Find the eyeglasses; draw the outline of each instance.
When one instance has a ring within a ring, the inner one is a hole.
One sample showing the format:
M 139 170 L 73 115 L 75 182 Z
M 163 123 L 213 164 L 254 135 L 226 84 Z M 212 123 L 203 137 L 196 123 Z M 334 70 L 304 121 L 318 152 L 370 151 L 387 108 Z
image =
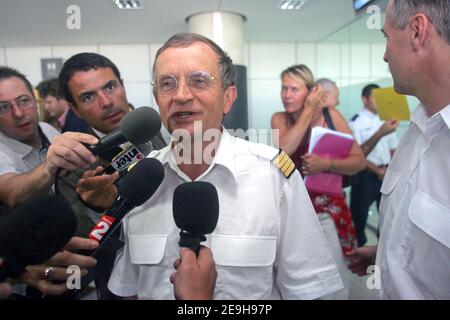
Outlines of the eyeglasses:
M 33 103 L 34 99 L 32 97 L 28 96 L 22 96 L 14 100 L 16 105 L 20 108 L 27 108 L 33 105 Z M 12 107 L 12 103 L 10 102 L 0 102 L 0 115 L 3 115 L 9 113 Z
M 197 71 L 190 74 L 187 78 L 187 84 L 190 89 L 197 92 L 203 91 L 208 89 L 212 86 L 213 80 L 217 79 L 205 72 L 201 71 Z M 174 94 L 177 89 L 179 85 L 179 80 L 174 76 L 170 74 L 165 74 L 159 76 L 156 81 L 153 81 L 152 84 L 156 89 L 160 93 L 169 95 L 170 94 Z

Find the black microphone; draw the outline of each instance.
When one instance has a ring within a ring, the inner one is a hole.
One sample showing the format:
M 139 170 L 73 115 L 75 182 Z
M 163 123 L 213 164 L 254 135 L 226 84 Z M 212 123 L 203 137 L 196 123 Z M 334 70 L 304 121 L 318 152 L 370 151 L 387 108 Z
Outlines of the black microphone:
M 164 178 L 164 170 L 162 165 L 158 160 L 151 158 L 145 158 L 137 163 L 128 173 L 121 182 L 119 190 L 119 195 L 114 204 L 95 226 L 89 235 L 90 239 L 99 242 L 99 246 L 93 251 L 82 250 L 78 253 L 98 258 L 115 253 L 124 243 L 113 236 L 114 232 L 120 225 L 124 216 L 136 207 L 141 205 L 145 202 L 156 192 Z M 88 274 L 81 278 L 80 288 L 85 288 L 89 283 L 95 279 L 96 275 L 99 271 L 94 267 L 89 270 Z M 76 290 L 71 294 L 75 295 L 81 290 Z
M 149 199 L 158 189 L 164 178 L 164 170 L 162 165 L 158 160 L 151 158 L 145 158 L 137 163 L 121 182 L 119 189 L 119 195 L 113 205 L 95 226 L 89 235 L 91 239 L 100 243 L 99 247 L 93 253 L 94 256 L 100 252 L 102 246 L 121 222 L 124 216 L 136 207 L 141 205 Z
M 14 209 L 11 213 L 0 221 L 0 257 L 3 257 L 4 262 L 0 269 L 0 282 L 4 281 L 7 277 L 16 277 L 22 273 L 27 265 L 39 264 L 49 259 L 63 248 L 75 233 L 77 228 L 77 219 L 74 212 L 66 201 L 57 197 L 47 195 L 33 198 Z
M 145 158 L 153 149 L 151 142 L 147 142 L 136 146 L 131 145 L 127 148 L 118 154 L 111 160 L 110 164 L 105 167 L 104 172 L 106 174 L 111 174 L 115 172 L 119 172 L 121 173 L 127 170 L 130 166 L 139 161 Z
M 94 155 L 99 155 L 105 153 L 114 148 L 128 141 L 135 145 L 143 144 L 151 140 L 161 129 L 161 120 L 159 114 L 153 109 L 149 107 L 140 107 L 128 113 L 127 113 L 121 121 L 120 127 L 116 129 L 107 135 L 101 138 L 98 144 L 88 147 Z
M 173 199 L 173 214 L 176 226 L 181 229 L 179 247 L 187 247 L 196 252 L 197 256 L 200 248 L 200 243 L 206 240 L 205 235 L 213 232 L 217 225 L 219 214 L 219 202 L 217 190 L 211 183 L 198 181 L 199 182 L 189 182 L 181 184 L 175 189 Z

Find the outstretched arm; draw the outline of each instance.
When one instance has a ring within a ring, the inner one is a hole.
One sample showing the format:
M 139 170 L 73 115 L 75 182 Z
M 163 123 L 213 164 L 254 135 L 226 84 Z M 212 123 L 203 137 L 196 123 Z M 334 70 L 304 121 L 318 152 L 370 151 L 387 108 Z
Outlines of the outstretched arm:
M 67 132 L 62 135 L 56 137 L 50 146 L 47 153 L 46 160 L 32 171 L 21 174 L 10 172 L 0 175 L 0 201 L 11 207 L 17 206 L 35 195 L 48 193 L 50 188 L 54 182 L 56 173 L 59 168 L 71 170 L 81 167 L 86 168 L 96 162 L 96 157 L 82 144 L 96 144 L 99 140 L 93 136 L 82 133 Z

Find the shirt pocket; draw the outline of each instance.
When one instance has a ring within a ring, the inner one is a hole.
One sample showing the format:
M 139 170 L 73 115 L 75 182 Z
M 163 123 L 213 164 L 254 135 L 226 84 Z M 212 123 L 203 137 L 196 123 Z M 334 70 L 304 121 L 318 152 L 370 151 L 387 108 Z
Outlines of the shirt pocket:
M 423 292 L 425 297 L 436 299 L 450 299 L 450 230 L 450 209 L 437 201 L 427 194 L 419 190 L 414 195 L 408 209 L 408 221 L 403 232 L 399 248 L 399 255 L 402 266 L 407 270 L 409 274 L 419 282 L 423 288 Z
M 443 245 L 450 249 L 450 209 L 435 200 L 430 196 L 420 190 L 417 191 L 412 200 L 408 212 L 409 217 L 412 222 L 424 232 Z
M 224 236 L 214 235 L 211 242 L 211 246 L 216 264 L 226 266 L 247 267 L 270 266 L 272 265 L 275 259 L 276 251 L 276 237 L 232 236 Z
M 154 234 L 150 235 L 128 235 L 131 262 L 134 264 L 143 265 L 154 265 L 159 264 L 163 260 L 167 239 L 168 234 Z
M 212 235 L 211 244 L 211 248 L 218 272 L 218 278 L 216 284 L 216 294 L 225 299 L 236 299 L 245 297 L 247 299 L 269 299 L 271 295 L 273 283 L 273 266 L 276 255 L 277 238 L 269 236 L 240 236 L 218 235 Z

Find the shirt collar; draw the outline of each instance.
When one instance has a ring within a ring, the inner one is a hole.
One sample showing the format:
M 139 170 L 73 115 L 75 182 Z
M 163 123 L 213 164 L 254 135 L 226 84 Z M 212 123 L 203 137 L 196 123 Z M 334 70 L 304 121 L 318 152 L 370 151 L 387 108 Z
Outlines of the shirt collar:
M 439 112 L 430 117 L 426 113 L 425 108 L 421 102 L 418 107 L 414 111 L 411 116 L 411 121 L 417 125 L 422 132 L 426 132 L 427 126 L 437 121 L 439 121 L 442 119 L 449 129 L 450 127 L 450 104 Z
M 362 109 L 362 113 L 366 115 L 365 116 L 369 117 L 371 119 L 375 118 L 379 118 L 378 114 L 376 114 L 370 111 L 366 108 L 365 107 Z
M 448 128 L 450 129 L 450 105 L 448 105 L 448 106 L 441 110 L 440 112 L 441 116 L 443 119 Z
M 20 155 L 21 159 L 22 159 L 29 155 L 34 149 L 33 147 L 27 144 L 21 142 L 15 139 L 11 138 L 7 136 L 2 132 L 0 130 L 0 140 L 3 141 L 5 145 L 9 148 L 15 153 L 19 155 Z M 39 135 L 41 139 L 41 146 L 40 150 L 49 149 L 47 148 L 51 145 L 48 139 L 43 132 L 39 124 L 38 129 Z
M 220 141 L 219 146 L 212 162 L 208 169 L 200 176 L 202 177 L 212 170 L 215 165 L 219 165 L 225 167 L 231 174 L 235 182 L 237 182 L 237 173 L 233 149 L 233 138 L 224 127 L 222 127 L 222 132 Z M 181 172 L 171 151 L 172 149 L 173 139 L 170 144 L 165 148 L 160 150 L 160 152 L 165 152 L 161 155 L 160 160 L 165 167 L 169 166 L 177 172 Z
M 237 175 L 235 159 L 233 149 L 233 143 L 236 138 L 232 137 L 225 127 L 222 127 L 222 134 L 220 143 L 215 157 L 213 163 L 223 166 L 228 169 L 233 176 L 236 183 L 237 181 Z
M 65 124 L 67 116 L 69 110 L 69 106 L 58 119 L 58 121 L 61 129 L 62 128 L 63 128 Z

